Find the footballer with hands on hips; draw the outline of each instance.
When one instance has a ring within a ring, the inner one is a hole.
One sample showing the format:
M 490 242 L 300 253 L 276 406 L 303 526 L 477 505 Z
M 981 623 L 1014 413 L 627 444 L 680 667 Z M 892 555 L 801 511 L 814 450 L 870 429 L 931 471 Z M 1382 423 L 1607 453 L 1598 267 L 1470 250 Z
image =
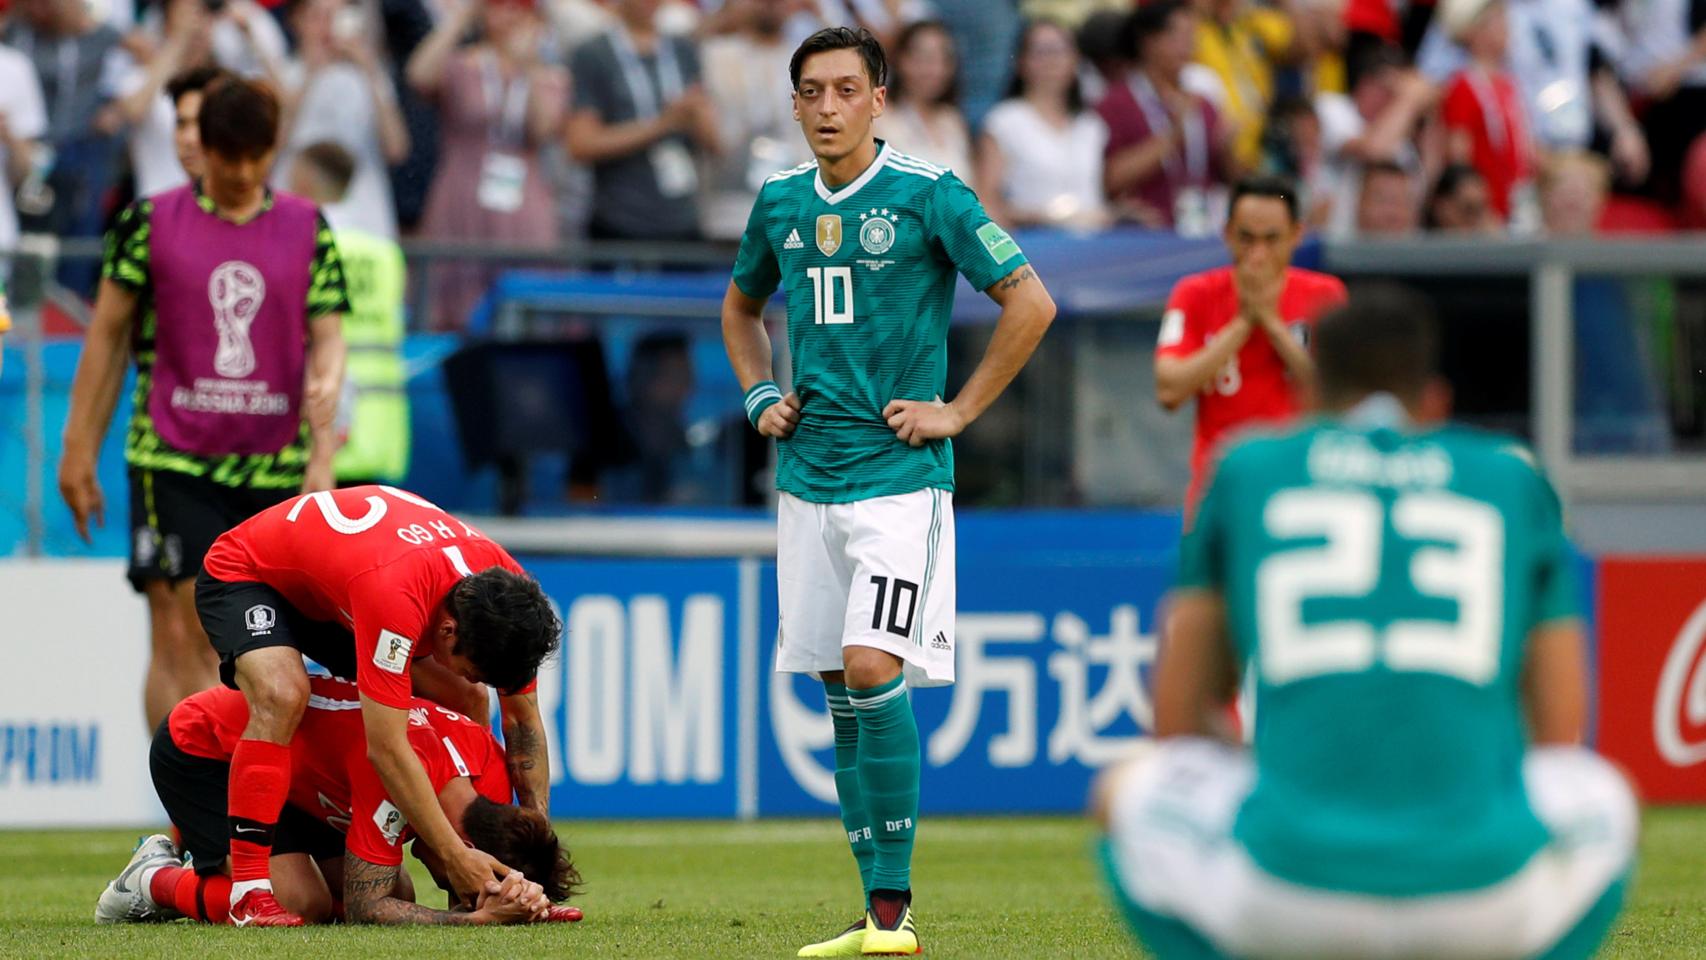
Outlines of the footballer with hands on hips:
M 221 680 L 245 693 L 249 721 L 232 754 L 229 796 L 232 921 L 239 925 L 299 926 L 302 920 L 282 908 L 272 894 L 268 865 L 273 837 L 292 779 L 291 741 L 310 700 L 310 687 L 302 655 L 357 683 L 369 759 L 406 823 L 438 855 L 455 890 L 470 902 L 495 889 L 512 871 L 489 855 L 465 845 L 437 804 L 429 777 L 408 741 L 410 706 L 416 689 L 456 710 L 471 702 L 484 714 L 482 683 L 498 688 L 511 776 L 520 803 L 548 813 L 549 771 L 535 688 L 537 668 L 557 649 L 563 628 L 546 595 L 501 546 L 426 500 L 393 487 L 367 486 L 307 494 L 259 513 L 214 541 L 195 586 L 199 615 L 220 658 Z
M 801 949 L 801 957 L 919 953 L 909 873 L 919 809 L 920 741 L 906 686 L 952 683 L 954 623 L 953 438 L 985 411 L 1026 363 L 1054 318 L 1055 305 L 1015 241 L 985 213 L 973 191 L 951 172 L 900 152 L 873 136 L 872 123 L 885 110 L 886 57 L 868 31 L 832 27 L 812 35 L 795 52 L 790 67 L 796 117 L 816 159 L 768 178 L 750 215 L 722 310 L 724 340 L 754 428 L 778 441 L 780 630 L 777 671 L 812 674 L 823 681 L 835 731 L 837 796 L 866 897 L 864 916 L 836 937 Z M 958 273 L 1002 306 L 999 322 L 980 364 L 952 401 L 945 403 L 946 340 Z M 772 348 L 761 317 L 766 302 L 779 287 L 785 289 L 794 383 L 786 395 L 772 379 Z

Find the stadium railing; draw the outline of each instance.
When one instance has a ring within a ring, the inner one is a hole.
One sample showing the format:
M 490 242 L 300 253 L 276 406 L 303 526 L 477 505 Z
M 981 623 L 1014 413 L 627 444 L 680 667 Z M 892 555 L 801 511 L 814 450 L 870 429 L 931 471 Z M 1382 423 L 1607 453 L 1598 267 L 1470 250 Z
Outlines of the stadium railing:
M 1634 452 L 1600 452 L 1583 440 L 1578 414 L 1584 381 L 1609 374 L 1608 366 L 1627 358 L 1584 353 L 1584 322 L 1606 319 L 1588 312 L 1629 309 L 1621 319 L 1640 323 L 1627 304 L 1609 304 L 1591 296 L 1598 282 L 1667 282 L 1680 288 L 1706 287 L 1706 239 L 1641 241 L 1563 240 L 1540 242 L 1430 241 L 1327 243 L 1324 257 L 1329 270 L 1350 277 L 1434 278 L 1501 277 L 1525 279 L 1528 289 L 1529 381 L 1534 447 L 1557 484 L 1567 495 L 1591 499 L 1706 500 L 1706 449 L 1697 438 L 1678 437 L 1667 453 L 1641 452 L 1653 446 L 1632 435 L 1623 446 Z M 1672 308 L 1672 321 L 1687 330 L 1671 350 L 1693 351 L 1696 364 L 1701 346 L 1686 339 L 1706 329 L 1706 304 L 1686 302 Z M 1694 369 L 1672 388 L 1706 388 L 1706 376 L 1684 355 L 1670 358 Z M 1698 402 L 1698 396 L 1674 396 L 1669 396 L 1674 429 L 1676 406 Z M 1640 349 L 1651 352 L 1657 345 L 1638 337 Z M 1658 380 L 1664 371 L 1647 370 Z
M 1473 420 L 1528 435 L 1567 498 L 1576 503 L 1706 504 L 1706 447 L 1696 413 L 1706 420 L 1706 379 L 1696 373 L 1706 346 L 1706 240 L 1505 242 L 1432 239 L 1397 242 L 1323 243 L 1315 254 L 1324 267 L 1349 279 L 1388 277 L 1413 282 L 1438 294 L 1458 353 L 1474 362 L 1454 373 Z M 1059 287 L 1064 320 L 1017 399 L 961 445 L 968 501 L 1022 506 L 1117 505 L 1175 503 L 1189 441 L 1189 417 L 1159 415 L 1151 399 L 1147 356 L 1167 286 L 1161 270 L 1199 269 L 1212 263 L 1212 249 L 1147 237 L 1150 246 L 1109 259 Z M 44 553 L 44 512 L 54 507 L 52 467 L 66 371 L 42 362 L 47 349 L 64 350 L 43 332 L 73 333 L 88 308 L 52 281 L 58 264 L 99 257 L 99 243 L 27 236 L 13 258 L 14 333 L 7 338 L 8 367 L 0 386 L 0 472 L 0 515 L 13 514 L 26 532 L 14 552 Z M 731 252 L 726 245 L 574 244 L 545 251 L 436 241 L 408 241 L 412 316 L 420 317 L 436 264 L 473 262 L 571 276 L 597 272 L 638 278 L 655 271 L 725 270 Z M 975 360 L 992 317 L 975 302 L 953 351 L 969 364 Z M 697 308 L 672 319 L 714 337 L 714 313 Z M 1590 320 L 1621 334 L 1610 345 L 1592 329 Z M 1065 248 L 1076 266 L 1093 242 Z M 534 306 L 510 304 L 510 319 Z M 1467 310 L 1457 307 L 1466 291 L 1473 301 Z M 580 314 L 603 323 L 600 310 Z

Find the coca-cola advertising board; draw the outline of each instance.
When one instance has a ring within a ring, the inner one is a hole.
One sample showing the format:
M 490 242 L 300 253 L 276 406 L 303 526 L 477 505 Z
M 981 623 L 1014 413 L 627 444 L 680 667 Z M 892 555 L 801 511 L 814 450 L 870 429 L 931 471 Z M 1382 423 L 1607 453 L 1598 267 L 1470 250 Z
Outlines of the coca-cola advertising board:
M 1599 719 L 1597 745 L 1602 753 L 1622 765 L 1633 777 L 1644 800 L 1661 803 L 1706 803 L 1706 557 L 1604 557 L 1599 566 L 1598 682 L 1599 686 Z

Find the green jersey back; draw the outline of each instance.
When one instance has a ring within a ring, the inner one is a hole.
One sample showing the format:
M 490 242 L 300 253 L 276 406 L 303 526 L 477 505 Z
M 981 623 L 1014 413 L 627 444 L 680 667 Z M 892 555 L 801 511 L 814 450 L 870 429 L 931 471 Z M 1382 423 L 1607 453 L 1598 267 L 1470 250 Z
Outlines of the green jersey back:
M 748 296 L 767 299 L 779 286 L 785 289 L 794 389 L 801 401 L 801 421 L 792 437 L 778 446 L 777 488 L 811 502 L 835 503 L 908 493 L 927 488 L 953 489 L 953 462 L 950 441 L 933 441 L 915 449 L 897 439 L 881 412 L 894 399 L 931 401 L 945 393 L 947 329 L 959 272 L 982 291 L 1027 262 L 1016 243 L 987 216 L 973 191 L 951 172 L 900 153 L 880 141 L 876 160 L 858 178 L 833 191 L 821 181 L 815 161 L 774 175 L 763 185 L 741 242 L 732 281 Z
M 1548 836 L 1527 802 L 1521 770 L 1526 744 L 1518 691 L 1529 631 L 1541 623 L 1577 615 L 1576 587 L 1556 496 L 1523 449 L 1506 440 L 1458 428 L 1411 432 L 1323 422 L 1233 446 L 1220 464 L 1181 551 L 1180 586 L 1216 589 L 1226 598 L 1229 631 L 1247 675 L 1256 678 L 1255 783 L 1234 828 L 1253 859 L 1274 876 L 1313 887 L 1389 896 L 1410 896 L 1480 888 L 1509 876 L 1543 846 Z

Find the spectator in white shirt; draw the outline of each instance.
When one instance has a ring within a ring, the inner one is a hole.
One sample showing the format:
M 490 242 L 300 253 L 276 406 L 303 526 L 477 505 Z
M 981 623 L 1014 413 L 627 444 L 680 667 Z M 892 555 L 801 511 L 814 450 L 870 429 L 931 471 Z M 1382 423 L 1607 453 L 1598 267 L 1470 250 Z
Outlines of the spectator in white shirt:
M 1437 101 L 1437 88 L 1418 72 L 1407 68 L 1401 51 L 1393 47 L 1368 47 L 1359 57 L 1355 68 L 1356 83 L 1349 94 L 1321 93 L 1314 98 L 1315 111 L 1321 122 L 1323 150 L 1331 184 L 1333 205 L 1326 232 L 1340 236 L 1353 233 L 1364 188 L 1363 168 L 1372 163 L 1395 163 L 1407 172 L 1413 182 L 1419 182 L 1424 168 L 1417 141 L 1429 112 Z
M 276 187 L 285 187 L 297 153 L 320 140 L 337 143 L 355 159 L 355 174 L 341 200 L 325 207 L 327 219 L 336 230 L 352 229 L 385 239 L 396 239 L 398 231 L 387 167 L 402 162 L 410 152 L 410 139 L 391 78 L 383 68 L 373 39 L 378 34 L 366 11 L 347 0 L 298 0 L 291 21 L 297 40 L 297 56 L 283 69 L 284 134 L 273 180 Z
M 32 64 L 20 52 L 0 44 L 0 288 L 9 274 L 10 257 L 6 255 L 18 245 L 19 225 L 13 199 L 14 191 L 29 175 L 48 129 L 48 119 L 42 90 Z M 0 312 L 4 311 L 4 300 L 0 296 Z
M 1618 7 L 1622 46 L 1617 67 L 1630 88 L 1649 102 L 1640 122 L 1648 138 L 1652 156 L 1652 174 L 1648 190 L 1669 205 L 1684 200 L 1683 172 L 1686 158 L 1706 132 L 1706 21 L 1703 0 L 1627 0 Z M 1699 202 L 1706 202 L 1706 185 L 1697 185 L 1693 193 Z
M 1072 33 L 1055 22 L 1038 20 L 1028 25 L 1021 34 L 1015 72 L 1006 97 L 987 114 L 978 144 L 977 181 L 979 195 L 994 218 L 1010 226 L 1056 226 L 1087 230 L 1103 228 L 1110 222 L 1103 195 L 1103 158 L 1109 133 L 1099 115 L 1085 106 L 1080 83 L 1078 56 Z
M 249 76 L 272 76 L 283 60 L 285 46 L 283 35 L 269 14 L 252 3 L 227 4 L 218 14 L 209 13 L 205 0 L 172 0 L 162 14 L 152 13 L 131 37 L 131 48 L 154 47 L 152 56 L 144 60 L 128 59 L 120 74 L 115 98 L 102 122 L 127 131 L 127 146 L 137 196 L 148 197 L 182 185 L 200 172 L 183 163 L 183 152 L 177 140 L 183 125 L 184 97 L 171 95 L 168 86 L 174 77 L 197 78 L 179 93 L 196 98 L 188 106 L 191 125 L 199 111 L 200 92 L 218 68 Z
M 51 164 L 43 162 L 45 177 L 33 176 L 19 193 L 17 208 L 25 227 L 63 237 L 100 237 L 106 213 L 107 194 L 116 179 L 121 143 L 111 127 L 96 122 L 113 95 L 122 38 L 111 26 L 96 20 L 83 0 L 20 0 L 14 6 L 16 15 L 0 26 L 0 39 L 31 61 L 47 108 L 47 130 L 41 139 L 53 151 Z M 91 261 L 68 259 L 61 262 L 58 273 L 59 283 L 82 294 L 93 291 L 99 267 Z
M 810 151 L 798 135 L 787 77 L 794 46 L 786 42 L 784 31 L 794 5 L 793 0 L 731 0 L 724 9 L 738 28 L 734 33 L 708 38 L 701 47 L 705 86 L 726 149 L 721 154 L 703 158 L 701 217 L 705 234 L 712 239 L 734 240 L 741 236 L 760 187 L 767 176 L 812 158 Z
M 920 21 L 903 28 L 893 48 L 885 113 L 876 121 L 876 135 L 898 150 L 950 170 L 967 179 L 972 174 L 969 128 L 958 106 L 958 58 L 951 35 L 943 24 L 935 21 Z

